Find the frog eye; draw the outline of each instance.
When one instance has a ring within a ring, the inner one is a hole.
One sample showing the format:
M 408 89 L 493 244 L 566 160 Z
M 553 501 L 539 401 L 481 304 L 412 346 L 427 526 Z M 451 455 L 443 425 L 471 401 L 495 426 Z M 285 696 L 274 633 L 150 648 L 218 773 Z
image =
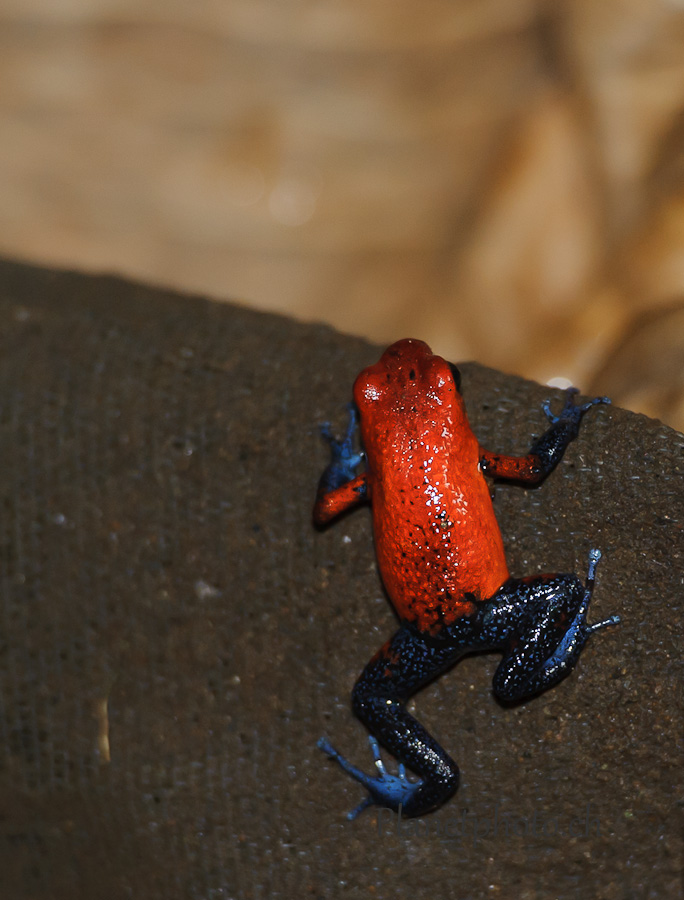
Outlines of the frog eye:
M 451 373 L 455 383 L 456 388 L 459 393 L 461 392 L 461 375 L 459 369 L 453 363 L 448 363 Z

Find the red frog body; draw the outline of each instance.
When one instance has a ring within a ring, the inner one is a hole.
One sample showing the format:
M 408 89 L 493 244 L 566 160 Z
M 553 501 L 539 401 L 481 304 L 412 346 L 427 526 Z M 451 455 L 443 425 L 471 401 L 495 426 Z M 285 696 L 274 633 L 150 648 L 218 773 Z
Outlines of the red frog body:
M 439 807 L 457 789 L 459 773 L 455 762 L 405 709 L 405 702 L 413 693 L 467 652 L 484 649 L 501 650 L 504 655 L 494 677 L 494 691 L 500 699 L 512 701 L 546 690 L 569 673 L 590 633 L 618 621 L 616 615 L 591 626 L 585 621 L 600 552 L 592 549 L 586 586 L 574 575 L 543 575 L 517 580 L 510 577 L 486 476 L 537 485 L 556 467 L 569 443 L 577 436 L 583 414 L 608 398 L 597 398 L 581 406 L 573 404 L 571 388 L 559 417 L 543 406 L 552 424 L 523 457 L 494 455 L 481 447 L 467 420 L 457 368 L 431 352 L 425 342 L 403 339 L 387 349 L 378 363 L 359 373 L 353 391 L 365 454 L 352 450 L 357 418 L 353 408 L 346 437 L 338 441 L 323 427 L 333 457 L 320 478 L 313 518 L 319 527 L 360 502 L 371 502 L 377 560 L 383 583 L 400 620 L 400 628 L 369 663 L 353 689 L 353 711 L 368 727 L 378 775 L 369 776 L 351 764 L 322 737 L 318 746 L 368 789 L 368 796 L 350 817 L 373 802 L 409 816 L 419 815 Z M 399 775 L 388 774 L 380 758 L 378 740 L 399 760 Z M 408 781 L 405 764 L 421 776 L 419 781 Z M 355 472 L 365 459 L 365 472 Z
M 378 364 L 361 372 L 354 385 L 354 399 L 361 418 L 361 436 L 367 459 L 366 476 L 370 489 L 377 560 L 383 581 L 401 620 L 415 622 L 421 630 L 433 630 L 473 611 L 473 603 L 489 598 L 509 577 L 501 535 L 495 515 L 488 485 L 481 471 L 479 444 L 469 424 L 464 404 L 448 365 L 420 341 L 402 341 L 389 349 Z

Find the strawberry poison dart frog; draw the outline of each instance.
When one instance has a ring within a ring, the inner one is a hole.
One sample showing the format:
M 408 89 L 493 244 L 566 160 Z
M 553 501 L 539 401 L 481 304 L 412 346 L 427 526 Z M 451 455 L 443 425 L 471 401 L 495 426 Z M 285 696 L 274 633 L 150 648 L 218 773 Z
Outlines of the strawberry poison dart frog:
M 496 454 L 481 447 L 467 420 L 457 368 L 434 354 L 422 340 L 402 340 L 387 348 L 378 363 L 362 371 L 355 381 L 348 433 L 338 441 L 323 427 L 333 457 L 320 478 L 313 518 L 319 527 L 361 502 L 371 503 L 377 562 L 382 580 L 400 621 L 399 629 L 370 660 L 352 691 L 353 711 L 368 729 L 377 774 L 369 776 L 345 759 L 324 737 L 318 746 L 367 789 L 368 796 L 348 817 L 353 818 L 370 803 L 388 807 L 405 816 L 417 816 L 438 808 L 455 792 L 460 777 L 456 762 L 405 708 L 407 698 L 469 651 L 498 650 L 504 654 L 492 680 L 495 695 L 504 701 L 517 701 L 550 688 L 570 672 L 591 633 L 620 621 L 616 615 L 590 625 L 586 620 L 600 550 L 590 550 L 586 584 L 573 574 L 544 574 L 518 579 L 510 577 L 486 477 L 536 486 L 558 465 L 568 444 L 577 436 L 583 416 L 593 405 L 610 401 L 600 397 L 576 406 L 571 388 L 557 417 L 543 404 L 550 426 L 523 457 Z M 379 741 L 399 762 L 397 776 L 388 772 L 380 758 Z M 359 411 L 363 453 L 354 452 L 353 443 Z M 405 766 L 418 775 L 418 780 L 407 779 Z

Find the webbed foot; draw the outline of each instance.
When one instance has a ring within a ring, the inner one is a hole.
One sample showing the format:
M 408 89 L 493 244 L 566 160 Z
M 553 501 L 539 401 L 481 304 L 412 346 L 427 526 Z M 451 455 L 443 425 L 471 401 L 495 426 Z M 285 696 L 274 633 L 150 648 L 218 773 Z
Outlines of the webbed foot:
M 602 555 L 600 550 L 594 548 L 589 551 L 589 563 L 584 596 L 570 626 L 556 649 L 545 665 L 546 669 L 575 659 L 584 645 L 589 635 L 597 631 L 620 622 L 620 616 L 612 615 L 601 621 L 590 624 L 586 621 L 586 617 L 593 592 L 598 562 Z
M 330 447 L 331 461 L 326 468 L 321 480 L 322 485 L 327 492 L 352 480 L 356 477 L 356 470 L 365 457 L 364 452 L 355 452 L 353 447 L 354 439 L 358 424 L 356 409 L 353 404 L 348 404 L 349 422 L 344 435 L 341 439 L 337 439 L 331 432 L 329 423 L 323 423 L 320 428 L 321 434 Z
M 542 405 L 544 412 L 552 424 L 556 424 L 560 422 L 571 422 L 578 425 L 586 412 L 595 405 L 600 404 L 611 404 L 610 398 L 606 397 L 596 397 L 585 403 L 580 405 L 575 404 L 573 398 L 575 394 L 580 393 L 576 387 L 571 387 L 566 390 L 565 403 L 558 417 L 552 413 L 550 407 L 550 401 L 545 401 Z
M 368 738 L 378 776 L 370 776 L 352 764 L 344 757 L 322 736 L 316 745 L 340 765 L 343 770 L 366 787 L 370 794 L 346 816 L 351 821 L 369 806 L 375 804 L 397 811 L 406 806 L 423 784 L 422 781 L 412 782 L 408 780 L 403 763 L 398 763 L 398 775 L 392 775 L 386 769 L 381 757 L 378 741 L 372 736 Z

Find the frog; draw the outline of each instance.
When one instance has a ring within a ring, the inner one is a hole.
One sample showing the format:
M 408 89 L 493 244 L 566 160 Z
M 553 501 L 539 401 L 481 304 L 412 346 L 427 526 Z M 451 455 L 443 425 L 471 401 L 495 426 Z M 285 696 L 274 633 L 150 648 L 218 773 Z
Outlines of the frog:
M 450 755 L 406 707 L 413 694 L 453 666 L 465 654 L 482 651 L 503 653 L 493 677 L 493 693 L 504 705 L 521 702 L 555 686 L 571 672 L 590 635 L 620 622 L 618 614 L 590 624 L 586 619 L 602 551 L 591 548 L 585 582 L 575 574 L 540 574 L 514 579 L 509 571 L 492 498 L 491 482 L 507 481 L 529 487 L 539 485 L 558 466 L 568 446 L 577 436 L 586 412 L 611 400 L 599 396 L 578 405 L 575 388 L 568 388 L 559 414 L 552 413 L 549 400 L 542 405 L 549 426 L 522 457 L 494 453 L 481 446 L 469 423 L 462 394 L 460 369 L 436 354 L 420 339 L 403 339 L 388 346 L 377 363 L 365 368 L 355 380 L 347 430 L 338 440 L 326 424 L 321 430 L 331 457 L 319 479 L 312 519 L 320 530 L 352 508 L 369 503 L 378 571 L 400 626 L 369 661 L 352 689 L 352 711 L 366 728 L 375 769 L 372 776 L 353 764 L 322 736 L 317 747 L 367 790 L 363 801 L 347 814 L 351 820 L 370 805 L 390 809 L 406 819 L 435 811 L 454 795 L 459 785 L 459 767 Z M 384 765 L 380 745 L 397 760 L 396 775 Z M 358 430 L 362 449 L 356 449 Z

